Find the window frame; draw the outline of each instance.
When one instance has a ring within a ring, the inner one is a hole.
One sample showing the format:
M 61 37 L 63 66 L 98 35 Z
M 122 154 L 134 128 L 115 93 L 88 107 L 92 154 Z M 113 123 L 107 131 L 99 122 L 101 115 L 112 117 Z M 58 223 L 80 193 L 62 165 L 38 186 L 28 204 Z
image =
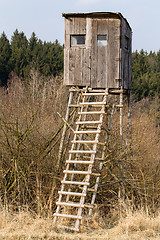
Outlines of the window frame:
M 97 47 L 104 46 L 104 47 L 107 46 L 107 34 L 98 34 L 97 37 Z M 99 39 L 100 38 L 102 39 Z M 103 38 L 104 38 L 104 39 L 103 40 Z
M 86 45 L 86 34 L 71 34 L 70 37 L 70 47 L 79 47 L 80 46 L 85 47 Z M 79 40 L 75 38 L 77 37 L 77 38 L 80 37 L 84 37 L 84 43 L 80 43 L 80 45 L 77 40 Z M 73 44 L 73 39 L 74 37 L 76 41 L 76 44 Z

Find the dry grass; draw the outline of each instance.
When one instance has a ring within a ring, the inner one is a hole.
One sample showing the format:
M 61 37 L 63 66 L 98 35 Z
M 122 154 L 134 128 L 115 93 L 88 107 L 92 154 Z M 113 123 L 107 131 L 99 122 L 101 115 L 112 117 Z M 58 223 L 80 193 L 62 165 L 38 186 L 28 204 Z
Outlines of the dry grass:
M 53 219 L 48 217 L 49 218 L 40 217 L 25 211 L 14 214 L 10 212 L 0 210 L 0 239 L 11 240 L 33 240 L 31 239 L 37 240 L 44 239 L 48 240 L 59 239 L 66 239 L 84 240 L 88 239 L 93 240 L 97 240 L 101 239 L 108 240 L 143 240 L 152 239 L 156 240 L 160 239 L 160 215 L 152 216 L 147 215 L 143 210 L 131 211 L 127 210 L 127 212 L 125 212 L 125 216 L 121 216 L 118 221 L 117 225 L 111 228 L 104 226 L 104 222 L 96 221 L 97 217 L 93 216 L 91 223 L 86 227 L 83 233 L 84 228 L 81 229 L 81 233 L 72 233 L 66 232 L 62 229 L 58 229 L 53 226 Z M 102 218 L 99 216 L 100 220 Z
M 135 240 L 139 239 L 143 240 L 150 239 L 160 239 L 160 217 L 159 215 L 155 217 L 147 215 L 143 210 L 138 210 L 134 212 L 129 212 L 126 217 L 122 217 L 119 222 L 117 226 L 116 226 L 110 230 L 109 231 L 109 239 L 130 239 Z

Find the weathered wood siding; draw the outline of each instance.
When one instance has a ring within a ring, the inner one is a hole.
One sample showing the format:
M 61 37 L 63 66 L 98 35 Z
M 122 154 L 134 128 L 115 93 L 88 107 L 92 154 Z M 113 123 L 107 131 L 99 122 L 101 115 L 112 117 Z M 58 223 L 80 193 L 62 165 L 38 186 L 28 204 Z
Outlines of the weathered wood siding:
M 122 87 L 125 89 L 131 89 L 132 75 L 132 48 L 131 44 L 132 40 L 132 33 L 128 25 L 124 19 L 122 19 L 122 31 L 121 42 L 122 60 L 121 69 Z
M 65 39 L 64 60 L 64 84 L 69 85 L 74 85 L 83 86 L 90 85 L 90 51 L 86 44 L 83 46 L 78 46 L 80 45 L 75 46 L 71 46 L 71 35 L 85 34 L 86 36 L 86 18 L 67 18 L 65 22 Z M 89 39 L 88 42 L 89 44 Z
M 108 74 L 108 83 L 107 87 L 110 88 L 117 88 L 119 87 L 120 71 L 120 60 L 121 56 L 120 51 L 120 30 L 120 19 L 109 19 L 109 27 L 108 46 L 108 59 L 109 63 Z
M 97 36 L 100 35 L 106 35 L 107 37 L 107 42 L 108 40 L 108 19 L 93 19 L 92 22 L 92 29 L 91 33 L 92 37 L 91 54 L 91 87 L 96 88 L 105 88 L 107 85 L 107 81 L 108 75 L 107 77 L 108 71 L 108 59 L 107 55 L 108 49 L 108 44 L 105 46 L 97 46 Z
M 71 17 L 65 19 L 65 38 L 64 61 L 64 84 L 68 85 L 89 86 L 93 88 L 117 88 L 122 87 L 126 89 L 130 89 L 131 87 L 131 30 L 129 26 L 124 19 L 114 18 L 102 18 L 98 17 L 94 18 L 88 17 Z M 74 35 L 80 35 L 85 34 L 85 45 L 71 45 L 71 36 Z M 106 36 L 107 44 L 97 45 L 97 36 Z

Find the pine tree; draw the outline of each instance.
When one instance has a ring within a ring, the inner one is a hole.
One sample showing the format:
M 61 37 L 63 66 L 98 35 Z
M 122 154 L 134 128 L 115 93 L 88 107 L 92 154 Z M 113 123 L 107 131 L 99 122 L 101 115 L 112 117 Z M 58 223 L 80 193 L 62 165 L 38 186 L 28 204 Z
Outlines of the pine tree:
M 7 79 L 9 74 L 11 70 L 10 60 L 11 54 L 11 50 L 9 40 L 7 38 L 5 33 L 3 32 L 0 38 L 0 75 L 1 85 L 2 85 L 6 86 L 7 82 Z
M 26 76 L 29 70 L 29 54 L 28 41 L 26 37 L 23 32 L 20 32 L 19 34 L 18 30 L 16 30 L 13 35 L 11 39 L 11 48 L 12 52 L 11 61 L 13 71 L 16 72 L 17 75 L 23 78 L 28 76 Z
M 132 68 L 133 72 L 132 77 L 132 90 L 137 100 L 141 100 L 143 97 L 152 96 L 152 97 L 156 95 L 160 96 L 160 50 L 157 54 L 154 52 L 150 52 L 148 55 L 143 49 L 138 53 L 137 51 L 132 53 Z

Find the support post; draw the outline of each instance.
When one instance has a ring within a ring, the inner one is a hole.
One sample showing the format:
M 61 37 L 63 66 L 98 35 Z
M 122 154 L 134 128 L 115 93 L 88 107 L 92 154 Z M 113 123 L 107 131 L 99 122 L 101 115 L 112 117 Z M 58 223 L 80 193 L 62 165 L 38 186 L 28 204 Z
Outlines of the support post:
M 70 106 L 72 102 L 73 96 L 73 91 L 70 91 L 70 93 L 68 103 L 67 109 L 66 113 L 65 120 L 66 121 L 64 124 L 62 135 L 60 144 L 59 149 L 59 151 L 57 161 L 57 170 L 58 170 L 60 163 L 62 155 L 64 142 L 66 134 L 67 128 L 67 124 L 65 123 L 68 122 L 69 118 L 69 114 Z
M 124 182 L 124 165 L 122 157 L 123 159 L 123 107 L 121 107 L 120 110 L 120 156 L 119 169 L 120 185 L 120 198 L 124 200 L 125 195 Z M 122 92 L 121 90 L 120 97 L 120 105 L 124 106 L 123 105 L 123 91 L 121 87 Z
M 128 158 L 128 151 L 129 137 L 130 126 L 131 112 L 131 91 L 130 89 L 128 96 L 127 95 L 128 99 L 128 116 L 127 125 L 127 129 L 126 144 L 126 156 L 125 160 L 124 173 L 124 181 L 126 181 L 127 164 Z

